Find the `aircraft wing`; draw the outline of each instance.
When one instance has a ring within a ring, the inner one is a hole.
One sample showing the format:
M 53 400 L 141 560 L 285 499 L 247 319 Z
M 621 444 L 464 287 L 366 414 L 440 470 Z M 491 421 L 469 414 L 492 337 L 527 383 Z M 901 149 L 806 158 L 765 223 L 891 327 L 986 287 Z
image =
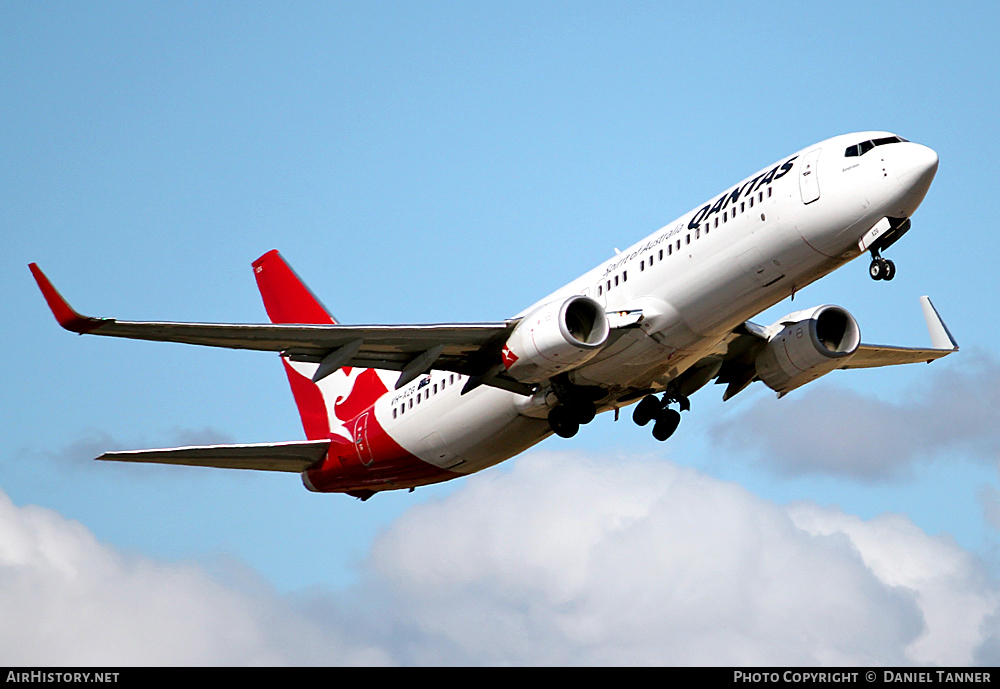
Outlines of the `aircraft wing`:
M 932 348 L 919 348 L 861 343 L 853 355 L 837 368 L 842 369 L 867 368 L 934 361 L 958 350 L 958 345 L 928 297 L 923 295 L 920 300 L 932 343 Z M 748 321 L 733 331 L 726 343 L 727 350 L 715 383 L 728 385 L 722 399 L 728 400 L 744 389 L 756 379 L 755 359 L 768 341 L 768 329 Z
M 292 360 L 322 363 L 327 359 L 326 374 L 345 366 L 351 366 L 401 371 L 416 358 L 428 352 L 434 368 L 477 376 L 499 359 L 500 349 L 516 324 L 516 320 L 488 323 L 409 325 L 216 324 L 163 322 L 140 322 L 84 316 L 73 310 L 38 267 L 34 262 L 29 266 L 59 325 L 72 332 L 142 340 L 161 341 L 230 348 L 280 352 Z M 494 351 L 487 367 L 483 363 Z
M 484 384 L 526 395 L 531 395 L 535 388 L 507 376 L 500 352 L 520 319 L 511 319 L 500 322 L 408 325 L 277 324 L 222 324 L 124 321 L 112 318 L 98 318 L 81 315 L 70 306 L 34 262 L 29 267 L 56 319 L 62 327 L 75 333 L 230 348 L 279 352 L 291 360 L 320 364 L 312 380 L 316 382 L 344 366 L 402 371 L 395 387 L 401 387 L 432 368 L 456 372 L 470 377 L 463 393 Z M 634 326 L 642 313 L 637 311 L 608 314 L 615 330 Z
M 297 441 L 268 444 L 221 445 L 111 452 L 101 455 L 98 460 L 214 467 L 218 468 L 292 472 L 300 473 L 321 462 L 326 455 L 330 444 L 329 440 Z
M 951 353 L 957 351 L 958 347 L 946 349 L 927 349 L 882 345 L 861 344 L 854 355 L 839 369 L 856 369 L 925 362 L 930 363 Z
M 919 348 L 866 344 L 862 343 L 854 353 L 840 369 L 867 368 L 903 364 L 924 362 L 928 363 L 945 356 L 959 349 L 958 345 L 928 297 L 923 295 L 920 300 L 932 342 L 932 348 Z

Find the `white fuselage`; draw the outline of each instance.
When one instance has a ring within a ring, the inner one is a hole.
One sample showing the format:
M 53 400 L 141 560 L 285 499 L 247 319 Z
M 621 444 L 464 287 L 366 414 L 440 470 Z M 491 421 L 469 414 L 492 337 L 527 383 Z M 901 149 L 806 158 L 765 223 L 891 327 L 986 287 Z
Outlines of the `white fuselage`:
M 521 312 L 526 315 L 538 306 L 579 294 L 596 299 L 608 312 L 642 310 L 641 326 L 628 329 L 596 357 L 569 374 L 573 384 L 598 385 L 610 390 L 661 390 L 700 359 L 717 351 L 740 324 L 863 253 L 857 242 L 881 217 L 909 218 L 922 200 L 937 164 L 936 153 L 921 145 L 907 142 L 878 146 L 859 156 L 845 157 L 845 149 L 862 141 L 891 136 L 884 132 L 863 132 L 834 137 L 804 149 L 751 176 L 636 243 Z M 428 463 L 459 473 L 471 473 L 505 460 L 547 437 L 551 432 L 545 416 L 556 398 L 544 388 L 531 398 L 484 385 L 462 396 L 464 377 L 438 371 L 380 398 L 374 409 L 381 426 L 400 446 Z M 397 374 L 386 372 L 384 379 L 390 390 Z M 605 403 L 598 411 L 608 411 L 621 403 Z

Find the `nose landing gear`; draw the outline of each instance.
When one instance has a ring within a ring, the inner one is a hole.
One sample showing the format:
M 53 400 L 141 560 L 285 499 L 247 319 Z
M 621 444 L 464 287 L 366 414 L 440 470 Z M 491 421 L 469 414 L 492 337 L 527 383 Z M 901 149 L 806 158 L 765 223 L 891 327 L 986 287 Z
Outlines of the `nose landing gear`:
M 882 258 L 881 251 L 886 249 L 892 245 L 910 229 L 911 225 L 909 218 L 884 218 L 882 223 L 888 220 L 889 224 L 888 229 L 871 244 L 867 244 L 865 239 L 859 244 L 863 249 L 869 249 L 872 259 L 869 270 L 870 275 L 873 280 L 892 280 L 896 272 L 894 263 L 890 260 Z
M 888 281 L 893 279 L 896 273 L 895 265 L 892 261 L 881 257 L 876 251 L 872 251 L 872 260 L 869 271 L 870 275 L 873 280 L 884 280 Z

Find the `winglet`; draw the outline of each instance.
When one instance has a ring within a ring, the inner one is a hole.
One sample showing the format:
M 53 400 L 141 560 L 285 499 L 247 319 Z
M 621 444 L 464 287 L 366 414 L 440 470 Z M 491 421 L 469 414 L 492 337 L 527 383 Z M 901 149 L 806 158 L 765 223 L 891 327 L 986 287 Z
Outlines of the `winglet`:
M 924 315 L 930 335 L 933 348 L 943 350 L 958 350 L 959 346 L 944 323 L 928 296 L 922 296 L 920 299 Z
M 30 263 L 29 267 L 41 291 L 58 323 L 67 330 L 81 334 L 90 332 L 113 319 L 104 319 L 87 317 L 75 312 L 55 288 L 36 263 Z

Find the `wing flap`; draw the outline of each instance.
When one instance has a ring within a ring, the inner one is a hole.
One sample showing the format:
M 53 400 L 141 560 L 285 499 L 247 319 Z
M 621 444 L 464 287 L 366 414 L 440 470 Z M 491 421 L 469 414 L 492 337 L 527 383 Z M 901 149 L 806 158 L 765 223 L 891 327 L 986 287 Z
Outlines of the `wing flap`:
M 330 444 L 329 440 L 293 441 L 281 443 L 248 444 L 240 445 L 218 445 L 111 452 L 102 455 L 96 460 L 199 466 L 220 468 L 291 472 L 300 473 L 321 462 L 326 455 Z

